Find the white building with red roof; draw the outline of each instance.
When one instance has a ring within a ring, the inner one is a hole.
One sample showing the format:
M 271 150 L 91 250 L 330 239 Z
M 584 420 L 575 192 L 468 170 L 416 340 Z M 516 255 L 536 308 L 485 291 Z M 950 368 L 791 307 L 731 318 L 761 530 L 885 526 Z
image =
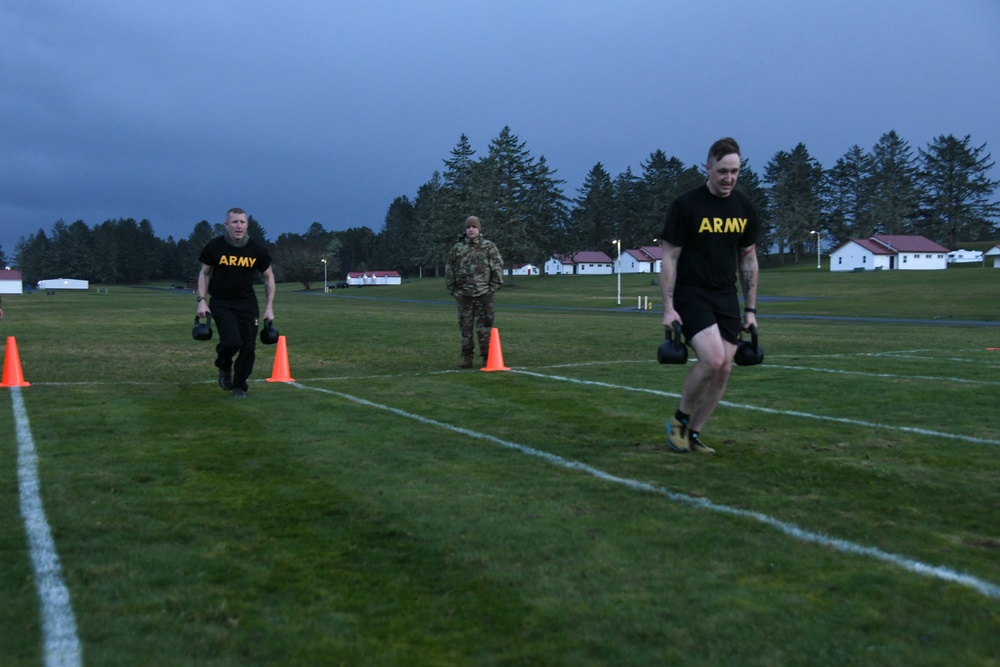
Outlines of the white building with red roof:
M 377 271 L 355 272 L 351 272 L 347 274 L 347 282 L 351 286 L 401 285 L 402 280 L 400 274 L 394 271 L 375 270 Z
M 662 260 L 662 248 L 658 246 L 644 246 L 640 248 L 623 250 L 619 266 L 619 260 L 614 261 L 616 271 L 624 274 L 635 273 L 659 273 Z
M 535 276 L 540 275 L 540 270 L 535 265 L 528 263 L 524 263 L 520 264 L 515 264 L 511 267 L 505 267 L 502 273 L 506 276 L 511 276 L 511 270 L 513 270 L 513 276 Z
M 948 249 L 922 236 L 916 235 L 877 235 L 866 239 L 853 239 L 838 246 L 830 253 L 831 271 L 900 270 L 933 270 L 946 269 L 948 265 L 947 259 Z
M 562 275 L 566 274 L 583 275 L 609 275 L 613 273 L 614 267 L 614 262 L 607 254 L 601 251 L 583 251 L 570 255 L 555 256 L 546 262 L 544 267 L 547 275 Z
M 997 244 L 984 253 L 984 257 L 992 257 L 994 261 L 994 268 L 1000 268 L 1000 244 Z
M 0 271 L 0 294 L 22 294 L 23 289 L 22 276 L 21 271 L 14 269 L 4 269 Z

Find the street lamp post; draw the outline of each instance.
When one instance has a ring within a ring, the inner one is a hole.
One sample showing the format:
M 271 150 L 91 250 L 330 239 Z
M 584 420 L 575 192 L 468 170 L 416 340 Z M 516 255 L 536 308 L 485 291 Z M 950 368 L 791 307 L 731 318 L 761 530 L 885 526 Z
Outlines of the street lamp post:
M 616 270 L 617 276 L 617 305 L 621 306 L 621 239 L 612 240 L 612 244 L 616 245 L 617 249 L 617 266 Z
M 821 269 L 821 257 L 820 253 L 821 249 L 821 235 L 819 230 L 810 231 L 810 235 L 816 234 L 816 243 L 817 265 L 817 269 Z
M 327 270 L 327 261 L 325 258 L 320 260 L 323 264 L 324 274 L 324 293 L 328 293 Z

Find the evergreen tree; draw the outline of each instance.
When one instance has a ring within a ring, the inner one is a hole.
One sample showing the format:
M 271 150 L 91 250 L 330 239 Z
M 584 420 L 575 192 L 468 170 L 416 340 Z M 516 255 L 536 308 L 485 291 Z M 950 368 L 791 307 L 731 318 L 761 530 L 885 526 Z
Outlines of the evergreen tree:
M 870 194 L 871 202 L 867 209 L 871 218 L 870 224 L 859 231 L 870 229 L 872 233 L 881 233 L 890 235 L 916 233 L 920 198 L 917 167 L 910 146 L 894 130 L 882 135 L 874 147 L 872 153 Z M 864 237 L 867 235 L 855 233 L 855 237 Z
M 414 204 L 405 196 L 400 196 L 395 199 L 387 210 L 382 231 L 377 235 L 375 253 L 375 263 L 387 269 L 394 269 L 408 274 L 416 265 L 413 244 L 410 239 L 415 238 L 417 225 Z
M 876 233 L 876 220 L 872 214 L 872 207 L 874 199 L 873 157 L 867 154 L 858 146 L 854 145 L 826 172 L 827 186 L 826 193 L 827 231 L 831 236 L 834 243 L 846 241 L 852 238 L 867 238 Z
M 375 234 L 368 226 L 358 228 L 351 228 L 336 233 L 336 238 L 341 244 L 337 257 L 341 269 L 345 272 L 351 272 L 372 270 L 378 267 L 373 266 Z
M 181 277 L 186 280 L 191 280 L 197 276 L 201 269 L 199 257 L 206 244 L 212 239 L 221 234 L 205 219 L 196 224 L 188 238 L 178 243 L 178 258 L 182 273 Z
M 477 164 L 478 182 L 481 186 L 482 198 L 478 215 L 484 222 L 484 236 L 495 243 L 508 266 L 533 258 L 540 251 L 535 245 L 536 238 L 532 232 L 533 214 L 530 195 L 533 161 L 524 143 L 508 127 L 504 127 L 498 136 L 491 141 L 487 156 Z
M 92 233 L 90 229 L 82 220 L 78 220 L 66 229 L 57 242 L 59 259 L 64 268 L 63 277 L 89 280 L 93 278 L 96 265 L 95 252 Z
M 969 134 L 961 140 L 952 135 L 938 137 L 929 144 L 926 151 L 920 150 L 921 165 L 920 180 L 923 186 L 924 223 L 926 235 L 955 249 L 957 240 L 987 240 L 995 232 L 995 222 L 1000 211 L 1000 204 L 989 199 L 1000 182 L 990 180 L 987 175 L 994 165 L 984 146 L 971 147 Z
M 645 239 L 641 237 L 639 231 L 642 227 L 643 216 L 641 210 L 640 181 L 633 173 L 628 166 L 625 171 L 619 174 L 612 183 L 613 200 L 613 238 L 622 240 L 623 248 L 639 247 L 653 244 L 652 239 Z
M 138 258 L 138 266 L 132 282 L 140 282 L 161 276 L 163 254 L 162 249 L 163 242 L 157 237 L 150 221 L 144 218 L 139 222 L 136 236 L 134 240 L 135 246 L 135 252 Z
M 65 274 L 67 261 L 64 255 L 67 249 L 65 241 L 67 226 L 63 220 L 59 218 L 52 226 L 49 238 L 50 240 L 50 251 L 51 255 L 49 259 L 54 265 L 58 267 L 59 277 L 70 277 Z
M 630 235 L 623 235 L 628 246 L 643 245 L 658 237 L 662 231 L 668 208 L 672 201 L 684 191 L 703 181 L 704 177 L 698 177 L 695 183 L 690 170 L 686 169 L 682 161 L 675 157 L 668 158 L 662 150 L 657 150 L 650 154 L 648 161 L 641 165 L 643 169 L 639 190 L 640 197 L 639 208 L 641 215 L 639 228 Z
M 161 246 L 161 278 L 177 281 L 185 278 L 180 259 L 180 254 L 178 244 L 172 236 L 168 236 Z
M 531 223 L 529 227 L 530 245 L 523 257 L 515 258 L 519 261 L 531 262 L 541 266 L 561 248 L 566 246 L 569 211 L 566 198 L 562 190 L 563 180 L 557 178 L 543 155 L 529 168 L 528 183 L 528 209 Z
M 490 143 L 486 157 L 477 166 L 483 195 L 477 215 L 485 220 L 489 226 L 489 236 L 498 246 L 505 259 L 511 255 L 511 250 L 525 230 L 524 212 L 525 184 L 531 159 L 525 144 L 506 125 Z
M 481 184 L 477 182 L 477 164 L 474 159 L 475 151 L 471 146 L 467 135 L 463 133 L 460 137 L 457 145 L 452 149 L 450 159 L 444 159 L 445 168 L 442 185 L 445 197 L 439 202 L 440 210 L 441 224 L 452 222 L 459 223 L 470 215 L 477 215 L 481 204 Z
M 21 237 L 15 249 L 17 263 L 22 272 L 22 276 L 26 283 L 34 283 L 49 278 L 60 277 L 52 270 L 56 268 L 47 263 L 52 255 L 50 251 L 50 243 L 48 237 L 42 228 L 27 238 Z
M 109 250 L 114 252 L 114 258 L 105 264 L 110 270 L 106 273 L 112 283 L 138 283 L 147 279 L 157 271 L 158 267 L 154 265 L 156 254 L 156 238 L 150 222 L 145 219 L 138 223 L 132 218 L 105 221 L 100 227 L 103 236 L 113 239 Z
M 249 236 L 266 246 L 270 245 L 270 241 L 268 240 L 265 228 L 251 215 L 248 215 L 248 223 L 247 232 Z M 224 233 L 224 226 L 223 229 L 219 231 L 217 235 Z
M 810 156 L 804 144 L 800 143 L 791 152 L 779 151 L 766 166 L 765 179 L 770 185 L 769 200 L 770 206 L 769 215 L 775 230 L 774 239 L 778 245 L 780 259 L 783 264 L 786 245 L 792 250 L 797 263 L 811 231 L 821 230 L 822 219 L 823 169 L 817 161 Z
M 756 245 L 758 253 L 766 253 L 766 249 L 773 245 L 773 230 L 770 223 L 769 212 L 770 207 L 768 190 L 763 186 L 760 177 L 750 166 L 747 159 L 741 160 L 741 166 L 736 188 L 753 202 L 760 218 L 758 239 Z M 705 180 L 705 175 L 700 173 L 701 182 Z
M 577 198 L 573 201 L 575 205 L 569 217 L 570 225 L 571 252 L 592 249 L 604 248 L 613 240 L 619 238 L 615 216 L 616 210 L 614 188 L 611 178 L 601 163 L 597 163 L 586 176 Z
M 439 172 L 434 172 L 432 179 L 419 188 L 414 202 L 415 234 L 413 254 L 422 277 L 424 267 L 430 268 L 436 277 L 442 275 L 450 247 L 460 238 L 461 217 L 452 224 L 446 224 L 449 216 L 442 212 L 447 208 L 446 200 L 447 196 Z

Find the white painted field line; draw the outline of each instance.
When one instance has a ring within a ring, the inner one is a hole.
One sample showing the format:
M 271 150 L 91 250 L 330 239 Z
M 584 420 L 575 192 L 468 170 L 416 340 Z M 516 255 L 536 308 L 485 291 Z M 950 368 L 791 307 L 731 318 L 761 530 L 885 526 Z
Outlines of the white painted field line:
M 768 363 L 766 368 L 776 368 L 790 370 L 809 371 L 823 373 L 849 375 L 877 378 L 931 381 L 937 381 L 955 383 L 963 383 L 996 386 L 1000 386 L 1000 381 L 976 380 L 943 376 L 930 376 L 867 372 L 863 371 L 849 371 L 840 369 L 822 368 L 802 366 L 784 365 Z
M 480 440 L 484 440 L 527 455 L 539 458 L 561 468 L 585 473 L 601 480 L 665 497 L 672 501 L 719 513 L 753 520 L 776 529 L 792 538 L 834 549 L 843 553 L 869 557 L 920 575 L 951 582 L 970 588 L 990 598 L 1000 599 L 1000 586 L 971 575 L 940 566 L 930 565 L 872 547 L 868 547 L 845 540 L 806 530 L 763 513 L 740 509 L 716 503 L 701 497 L 694 497 L 670 491 L 657 485 L 617 476 L 586 464 L 480 432 L 443 422 L 338 391 L 304 385 L 298 382 L 287 383 L 297 388 L 332 395 L 363 406 L 389 412 L 397 416 Z
M 720 401 L 720 406 L 779 415 L 839 423 L 866 428 L 896 431 L 990 445 L 1000 445 L 1000 440 L 989 439 L 937 431 L 915 427 L 899 426 L 861 420 L 815 414 L 791 410 L 782 410 L 726 401 Z M 540 373 L 513 368 L 510 372 L 553 380 L 633 392 L 644 393 L 660 396 L 679 398 L 680 394 L 652 389 L 628 386 Z
M 38 460 L 27 414 L 19 387 L 12 387 L 11 393 L 18 445 L 18 472 L 20 509 L 25 528 L 40 606 L 45 666 L 50 667 L 69 667 L 82 665 L 82 653 L 68 588 L 63 581 L 61 568 L 55 546 L 42 504 L 38 471 Z
M 946 361 L 956 363 L 963 363 L 974 364 L 983 368 L 1000 368 L 1000 365 L 993 363 L 987 363 L 980 359 L 957 357 L 924 356 L 900 354 L 885 354 L 883 355 L 868 355 L 886 358 L 905 360 L 932 361 L 937 362 Z

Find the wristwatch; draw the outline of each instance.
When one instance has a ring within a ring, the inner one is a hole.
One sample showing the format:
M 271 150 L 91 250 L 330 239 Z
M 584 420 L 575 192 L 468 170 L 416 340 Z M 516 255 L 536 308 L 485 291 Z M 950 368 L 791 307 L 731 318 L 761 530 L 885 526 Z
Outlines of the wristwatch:
M 757 309 L 755 308 L 746 307 L 745 309 L 744 307 L 744 312 L 755 314 L 757 313 Z
M 205 300 L 205 297 L 199 295 L 197 298 L 197 302 L 200 302 Z

